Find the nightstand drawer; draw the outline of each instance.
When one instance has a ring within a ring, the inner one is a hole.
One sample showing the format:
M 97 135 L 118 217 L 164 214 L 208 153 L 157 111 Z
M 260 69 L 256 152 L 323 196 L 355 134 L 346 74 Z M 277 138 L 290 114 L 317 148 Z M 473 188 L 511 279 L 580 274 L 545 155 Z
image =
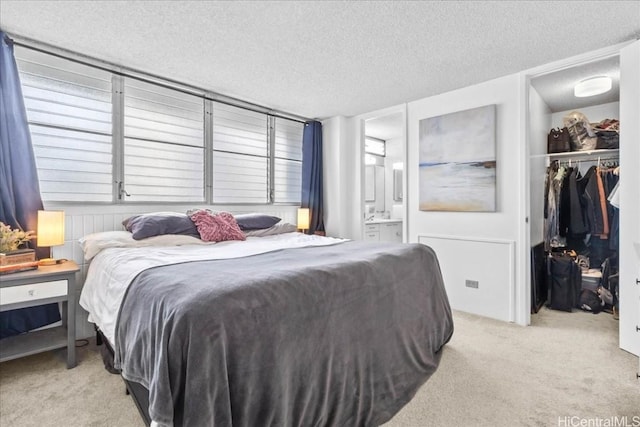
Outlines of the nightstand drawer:
M 67 296 L 67 280 L 57 280 L 55 281 L 44 282 L 25 285 L 4 287 L 0 289 L 0 304 L 5 305 L 28 301 L 34 301 L 42 299 L 64 296 Z

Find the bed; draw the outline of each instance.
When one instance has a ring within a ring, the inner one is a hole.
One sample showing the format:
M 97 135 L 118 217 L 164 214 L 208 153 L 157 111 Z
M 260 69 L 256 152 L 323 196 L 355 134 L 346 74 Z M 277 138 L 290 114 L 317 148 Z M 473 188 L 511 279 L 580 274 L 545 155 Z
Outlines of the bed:
M 206 245 L 186 236 L 164 236 L 155 243 L 141 246 L 110 245 L 94 248 L 80 302 L 112 351 L 114 367 L 122 374 L 147 424 L 162 426 L 377 426 L 389 420 L 412 398 L 422 384 L 436 371 L 445 345 L 454 331 L 451 313 L 435 252 L 425 245 L 350 241 L 291 232 Z

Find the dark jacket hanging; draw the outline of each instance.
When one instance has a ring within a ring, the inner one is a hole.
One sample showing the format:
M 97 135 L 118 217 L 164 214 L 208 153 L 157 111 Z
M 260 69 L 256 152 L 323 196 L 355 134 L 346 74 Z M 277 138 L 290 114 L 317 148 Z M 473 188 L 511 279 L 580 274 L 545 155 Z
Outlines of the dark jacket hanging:
M 570 210 L 570 218 L 568 230 L 569 234 L 573 236 L 584 236 L 589 231 L 584 213 L 583 201 L 578 191 L 578 187 L 577 183 L 579 176 L 578 168 L 573 168 L 569 176 L 569 184 L 567 190 L 568 190 Z

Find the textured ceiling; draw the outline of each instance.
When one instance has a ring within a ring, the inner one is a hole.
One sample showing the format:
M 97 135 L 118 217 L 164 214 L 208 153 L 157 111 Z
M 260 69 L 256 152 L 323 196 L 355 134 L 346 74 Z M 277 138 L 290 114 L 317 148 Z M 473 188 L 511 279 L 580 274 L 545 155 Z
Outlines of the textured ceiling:
M 311 118 L 324 118 L 337 115 L 351 116 L 441 93 L 640 37 L 640 2 L 636 1 L 444 1 L 400 2 L 380 1 L 336 2 L 332 1 L 230 2 L 192 1 L 24 1 L 0 0 L 0 27 L 11 35 L 33 39 L 120 65 L 172 79 L 278 110 Z

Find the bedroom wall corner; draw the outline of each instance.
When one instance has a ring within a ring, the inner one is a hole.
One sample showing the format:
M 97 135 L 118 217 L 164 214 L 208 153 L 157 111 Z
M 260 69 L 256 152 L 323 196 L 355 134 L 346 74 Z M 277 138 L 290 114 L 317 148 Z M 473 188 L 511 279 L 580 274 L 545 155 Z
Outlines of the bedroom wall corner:
M 350 232 L 348 226 L 346 205 L 343 199 L 346 191 L 347 181 L 344 176 L 345 148 L 347 141 L 347 119 L 342 116 L 336 116 L 322 121 L 323 137 L 323 162 L 324 166 L 323 177 L 325 228 L 327 236 L 340 237 L 350 237 Z

